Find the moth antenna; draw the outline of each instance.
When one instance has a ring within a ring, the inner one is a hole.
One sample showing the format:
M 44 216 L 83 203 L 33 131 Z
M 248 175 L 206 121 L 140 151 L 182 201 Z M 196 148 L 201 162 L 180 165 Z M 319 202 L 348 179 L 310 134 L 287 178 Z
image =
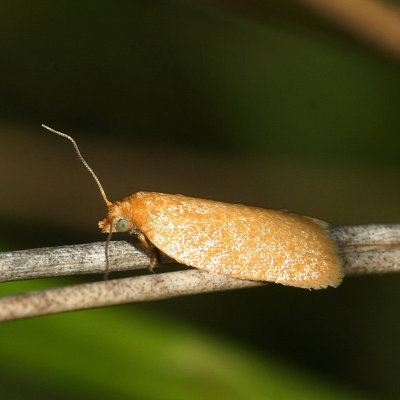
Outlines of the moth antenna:
M 105 252 L 106 266 L 106 270 L 104 274 L 104 280 L 108 280 L 109 272 L 109 246 L 111 239 L 113 231 L 113 227 L 114 221 L 112 221 L 110 226 L 110 230 L 106 240 L 105 247 Z
M 77 144 L 74 139 L 70 136 L 64 133 L 55 130 L 43 124 L 41 126 L 49 131 L 54 133 L 71 141 L 74 147 L 79 158 L 89 172 L 90 172 L 98 186 L 102 196 L 105 202 L 108 207 L 113 204 L 108 200 L 108 199 L 102 186 L 99 180 L 94 172 L 82 155 Z

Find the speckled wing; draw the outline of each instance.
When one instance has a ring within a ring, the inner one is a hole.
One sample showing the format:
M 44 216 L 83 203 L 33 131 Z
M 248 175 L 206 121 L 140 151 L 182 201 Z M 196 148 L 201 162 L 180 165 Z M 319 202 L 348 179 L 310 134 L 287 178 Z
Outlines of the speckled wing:
M 157 193 L 139 192 L 132 196 L 131 202 L 135 224 L 157 248 L 172 258 L 187 265 L 213 272 L 225 274 L 236 278 L 271 281 L 300 288 L 319 289 L 339 285 L 343 277 L 342 262 L 336 251 L 335 243 L 330 239 L 324 227 L 324 223 L 314 219 L 293 214 L 277 211 L 175 195 Z

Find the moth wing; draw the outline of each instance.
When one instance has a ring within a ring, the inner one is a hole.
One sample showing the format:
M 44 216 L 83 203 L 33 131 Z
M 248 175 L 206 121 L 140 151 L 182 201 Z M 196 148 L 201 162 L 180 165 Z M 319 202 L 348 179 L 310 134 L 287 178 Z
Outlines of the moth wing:
M 179 195 L 139 192 L 133 206 L 136 210 L 134 218 L 137 226 L 156 247 L 169 256 L 181 263 L 208 271 L 225 274 L 237 278 L 256 280 L 271 281 L 297 287 L 317 289 L 339 285 L 343 277 L 342 262 L 336 251 L 335 243 L 329 238 L 322 221 L 298 215 L 233 204 L 193 198 Z

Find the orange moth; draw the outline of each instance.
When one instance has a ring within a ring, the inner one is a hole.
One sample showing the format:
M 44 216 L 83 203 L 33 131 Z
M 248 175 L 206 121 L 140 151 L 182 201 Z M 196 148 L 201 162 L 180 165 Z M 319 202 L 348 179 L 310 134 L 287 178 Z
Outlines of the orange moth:
M 195 198 L 179 195 L 150 192 L 138 192 L 115 202 L 109 201 L 99 180 L 82 156 L 76 143 L 72 137 L 43 125 L 46 129 L 71 141 L 80 159 L 92 175 L 98 186 L 108 208 L 107 217 L 98 223 L 104 233 L 122 232 L 136 233 L 143 244 L 152 254 L 150 269 L 154 267 L 157 260 L 157 253 L 153 246 L 178 262 L 207 271 L 228 275 L 235 278 L 276 282 L 286 285 L 309 289 L 321 289 L 329 286 L 336 287 L 341 283 L 343 276 L 342 260 L 337 253 L 335 242 L 329 237 L 326 223 L 317 219 L 285 212 Z

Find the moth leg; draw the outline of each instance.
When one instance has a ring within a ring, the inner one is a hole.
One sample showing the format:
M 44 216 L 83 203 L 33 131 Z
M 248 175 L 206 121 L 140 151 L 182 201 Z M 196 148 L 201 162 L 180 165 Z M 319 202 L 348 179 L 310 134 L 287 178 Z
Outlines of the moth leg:
M 157 264 L 159 260 L 159 256 L 156 248 L 153 247 L 145 235 L 141 232 L 139 232 L 137 236 L 139 240 L 144 247 L 150 255 L 151 259 L 149 266 L 149 270 L 153 272 L 153 267 Z

